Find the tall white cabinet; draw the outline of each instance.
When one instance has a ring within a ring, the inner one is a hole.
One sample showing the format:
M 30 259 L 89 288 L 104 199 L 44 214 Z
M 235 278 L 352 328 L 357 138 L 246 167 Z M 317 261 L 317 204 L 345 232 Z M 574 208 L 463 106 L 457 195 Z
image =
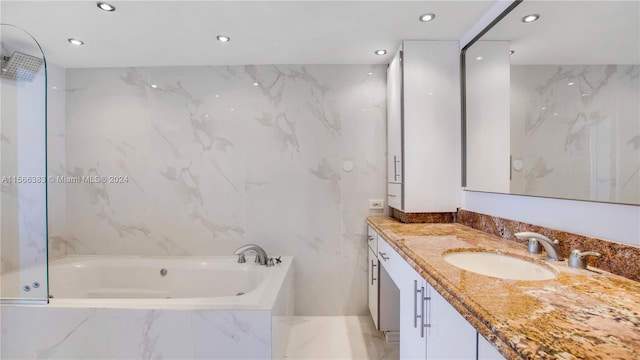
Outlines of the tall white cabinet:
M 400 49 L 395 55 L 388 68 L 387 75 L 388 174 L 388 203 L 392 207 L 405 212 L 454 212 L 460 203 L 461 173 L 461 163 L 459 65 L 459 50 L 457 41 L 403 41 Z

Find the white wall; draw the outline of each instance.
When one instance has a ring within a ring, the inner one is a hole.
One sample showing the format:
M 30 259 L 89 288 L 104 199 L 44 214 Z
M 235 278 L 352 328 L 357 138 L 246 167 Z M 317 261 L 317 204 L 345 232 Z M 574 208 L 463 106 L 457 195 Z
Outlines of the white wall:
M 65 254 L 227 255 L 246 243 L 257 243 L 273 256 L 291 255 L 295 256 L 295 288 L 297 313 L 308 315 L 366 314 L 366 264 L 365 217 L 369 215 L 368 199 L 385 199 L 386 170 L 385 119 L 386 68 L 380 65 L 299 65 L 291 66 L 177 67 L 149 68 L 67 69 L 66 175 L 128 176 L 126 183 L 86 184 L 69 183 L 66 187 L 67 225 L 65 233 L 52 234 L 52 247 Z M 343 161 L 353 161 L 353 171 L 343 171 Z
M 590 236 L 594 236 L 635 245 L 640 245 L 640 206 L 622 205 L 532 197 L 463 191 L 462 198 L 462 208 L 469 210 L 549 227 Z M 511 3 L 508 1 L 499 1 L 460 39 L 461 49 L 480 31 L 505 9 Z

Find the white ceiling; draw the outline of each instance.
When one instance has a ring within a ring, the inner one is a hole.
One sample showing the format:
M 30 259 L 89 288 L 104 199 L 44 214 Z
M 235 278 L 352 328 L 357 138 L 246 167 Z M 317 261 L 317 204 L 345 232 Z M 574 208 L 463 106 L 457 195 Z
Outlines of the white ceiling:
M 108 1 L 118 9 L 113 14 L 99 10 L 95 1 L 4 1 L 0 1 L 0 18 L 2 22 L 17 25 L 31 33 L 41 44 L 48 61 L 70 68 L 83 67 L 272 64 L 365 64 L 388 63 L 393 52 L 403 39 L 458 40 L 496 1 L 249 1 Z M 427 12 L 436 13 L 436 19 L 428 23 L 418 22 L 418 16 Z M 71 37 L 82 39 L 86 45 L 79 47 L 71 46 L 66 39 Z M 220 33 L 231 36 L 231 42 L 223 44 L 215 39 Z M 375 49 L 387 49 L 390 53 L 381 57 L 374 54 Z
M 608 1 L 593 1 L 589 0 L 575 1 L 531 1 L 527 0 L 519 5 L 483 37 L 482 40 L 511 40 L 511 48 L 516 52 L 511 58 L 511 64 L 640 64 L 640 0 Z M 540 20 L 526 24 L 520 20 L 527 14 L 540 14 Z

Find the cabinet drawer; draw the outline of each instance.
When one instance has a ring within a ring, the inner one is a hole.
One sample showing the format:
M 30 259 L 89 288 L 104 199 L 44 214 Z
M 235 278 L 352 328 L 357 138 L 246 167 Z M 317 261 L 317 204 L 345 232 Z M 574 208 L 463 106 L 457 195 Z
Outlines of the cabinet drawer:
M 388 183 L 387 198 L 388 196 L 388 203 L 390 207 L 400 210 L 403 210 L 402 203 L 402 184 L 396 183 Z
M 388 273 L 392 280 L 397 284 L 399 279 L 399 275 L 402 268 L 402 264 L 405 260 L 381 237 L 379 237 L 377 255 L 380 263 L 385 269 Z
M 367 226 L 367 242 L 369 247 L 377 257 L 378 241 L 378 235 L 375 231 L 371 226 Z

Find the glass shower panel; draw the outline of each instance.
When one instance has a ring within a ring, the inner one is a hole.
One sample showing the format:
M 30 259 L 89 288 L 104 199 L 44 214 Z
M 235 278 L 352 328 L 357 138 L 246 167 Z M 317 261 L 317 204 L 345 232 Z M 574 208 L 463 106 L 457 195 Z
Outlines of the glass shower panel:
M 0 298 L 1 302 L 24 301 L 46 302 L 48 298 L 47 263 L 46 122 L 46 67 L 44 55 L 37 41 L 26 32 L 12 25 L 0 24 L 0 31 L 0 176 Z

